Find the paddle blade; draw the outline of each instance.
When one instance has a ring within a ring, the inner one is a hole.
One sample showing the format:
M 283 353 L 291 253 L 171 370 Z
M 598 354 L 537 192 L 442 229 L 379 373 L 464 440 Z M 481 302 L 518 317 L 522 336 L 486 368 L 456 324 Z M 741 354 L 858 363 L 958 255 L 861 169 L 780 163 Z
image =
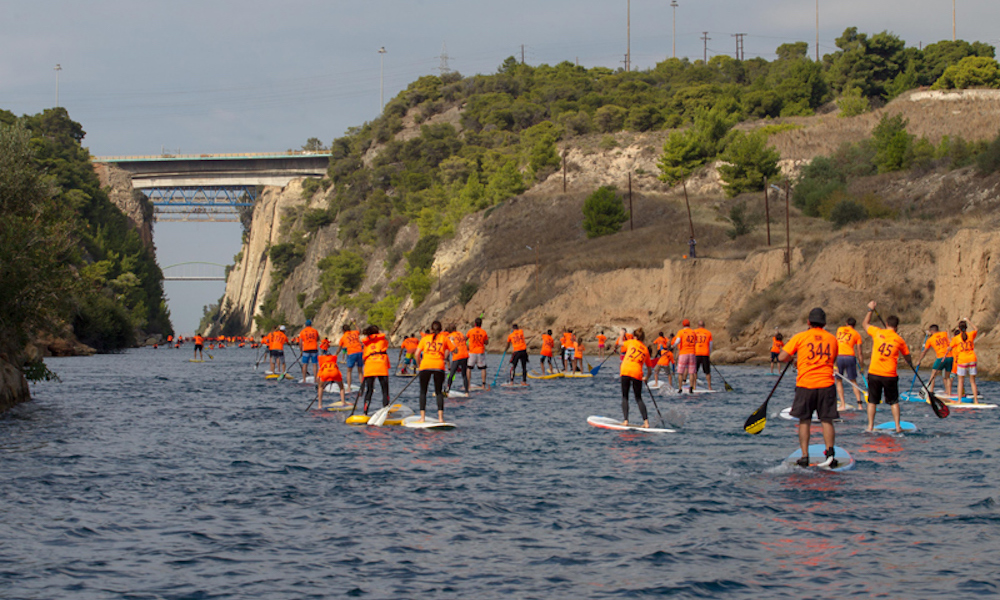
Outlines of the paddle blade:
M 950 409 L 932 392 L 928 391 L 929 399 L 932 409 L 937 416 L 942 419 L 948 417 L 950 413 Z
M 759 434 L 766 427 L 766 413 L 768 402 L 766 401 L 745 421 L 744 428 L 747 433 L 754 435 Z
M 387 406 L 380 409 L 375 413 L 372 416 L 368 421 L 367 425 L 372 426 L 381 427 L 384 423 L 389 413 L 391 406 Z
M 725 390 L 728 392 L 734 392 L 735 390 L 730 384 L 726 383 L 725 384 Z
M 590 370 L 590 374 L 595 377 L 598 373 L 600 369 L 601 365 L 597 365 L 599 366 L 595 367 Z

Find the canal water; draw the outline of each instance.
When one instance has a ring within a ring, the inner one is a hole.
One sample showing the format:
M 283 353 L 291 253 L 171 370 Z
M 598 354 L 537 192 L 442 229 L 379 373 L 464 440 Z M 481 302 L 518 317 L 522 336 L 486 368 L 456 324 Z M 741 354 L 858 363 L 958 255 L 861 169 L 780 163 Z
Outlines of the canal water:
M 408 598 L 952 598 L 996 596 L 1000 584 L 997 410 L 957 410 L 941 421 L 924 404 L 903 403 L 904 416 L 921 430 L 904 436 L 863 434 L 863 417 L 850 412 L 838 427 L 838 444 L 854 455 L 858 466 L 843 474 L 784 467 L 781 461 L 797 448 L 795 424 L 777 416 L 791 402 L 794 382 L 786 379 L 771 402 L 767 428 L 758 437 L 744 434 L 742 425 L 777 380 L 760 367 L 721 367 L 736 392 L 687 397 L 657 393 L 658 409 L 681 427 L 676 434 L 617 433 L 588 426 L 588 415 L 620 416 L 620 395 L 614 358 L 592 379 L 533 381 L 528 389 L 498 388 L 447 404 L 446 417 L 459 425 L 451 432 L 346 426 L 343 413 L 305 412 L 314 392 L 303 385 L 265 380 L 252 350 L 220 349 L 206 363 L 189 363 L 187 350 L 139 349 L 124 354 L 48 360 L 63 381 L 34 385 L 34 400 L 0 417 L 0 596 L 7 599 Z M 415 409 L 417 384 L 401 391 L 408 379 L 392 378 L 392 393 Z M 982 384 L 987 399 L 1000 400 L 997 384 Z

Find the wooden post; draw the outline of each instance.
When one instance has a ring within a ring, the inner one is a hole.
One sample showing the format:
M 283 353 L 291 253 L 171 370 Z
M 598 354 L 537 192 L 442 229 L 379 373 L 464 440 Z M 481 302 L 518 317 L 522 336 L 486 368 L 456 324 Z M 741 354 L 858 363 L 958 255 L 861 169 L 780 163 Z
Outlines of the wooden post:
M 567 191 L 567 156 L 568 150 L 564 149 L 562 156 L 563 185 L 563 193 L 565 194 Z
M 628 187 L 629 205 L 629 209 L 630 231 L 634 230 L 633 214 L 632 191 L 632 182 L 631 171 L 628 174 Z
M 535 275 L 535 286 L 536 298 L 539 293 L 539 264 L 538 249 L 538 245 L 537 240 L 534 246 L 535 256 L 535 264 L 536 268 Z
M 691 212 L 688 195 L 686 187 L 686 179 L 681 181 L 682 183 L 687 211 L 689 219 L 690 235 L 691 238 L 694 238 L 693 220 L 692 219 Z
M 769 194 L 768 181 L 767 177 L 764 177 L 765 210 L 765 214 L 767 235 L 767 246 L 770 247 L 771 245 L 770 227 L 769 214 Z
M 786 252 L 787 272 L 790 279 L 791 274 L 791 263 L 790 240 L 790 205 L 789 198 L 790 188 L 789 183 L 786 179 L 785 185 L 786 207 Z

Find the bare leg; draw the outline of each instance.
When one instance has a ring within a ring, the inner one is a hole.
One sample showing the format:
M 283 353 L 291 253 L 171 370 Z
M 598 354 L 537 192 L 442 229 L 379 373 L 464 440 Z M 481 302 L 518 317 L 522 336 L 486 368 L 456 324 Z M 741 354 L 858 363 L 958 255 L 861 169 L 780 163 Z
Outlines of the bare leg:
M 969 374 L 971 390 L 972 388 L 973 403 L 979 404 L 976 376 L 971 374 Z
M 824 420 L 822 423 L 822 431 L 824 443 L 826 448 L 831 448 L 835 446 L 835 429 L 831 420 Z
M 803 458 L 809 456 L 809 449 L 808 451 L 811 423 L 811 414 L 810 416 L 800 420 L 798 428 L 798 437 Z
M 960 402 L 964 392 L 964 378 L 963 374 L 958 376 L 958 381 L 957 396 Z
M 900 408 L 898 403 L 891 406 L 891 411 L 895 422 L 896 428 L 897 433 L 903 432 L 900 425 Z
M 870 402 L 867 406 L 867 410 L 868 424 L 865 430 L 867 432 L 872 432 L 874 427 L 874 422 L 876 411 L 877 405 Z
M 840 378 L 835 378 L 835 383 L 838 399 L 838 410 L 846 410 L 846 403 L 844 395 L 843 383 Z

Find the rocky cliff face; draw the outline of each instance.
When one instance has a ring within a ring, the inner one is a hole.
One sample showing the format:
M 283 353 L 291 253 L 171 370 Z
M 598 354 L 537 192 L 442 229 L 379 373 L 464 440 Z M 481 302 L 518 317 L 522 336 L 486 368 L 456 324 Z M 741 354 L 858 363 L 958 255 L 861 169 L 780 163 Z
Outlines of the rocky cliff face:
M 114 165 L 106 163 L 95 163 L 94 168 L 98 175 L 102 187 L 108 188 L 109 199 L 126 215 L 132 225 L 138 232 L 143 242 L 150 250 L 154 250 L 153 241 L 153 221 L 151 209 L 148 205 L 133 188 L 130 174 Z
M 12 407 L 16 404 L 30 400 L 30 391 L 26 380 L 20 370 L 10 363 L 6 353 L 0 356 L 0 413 L 4 412 Z

